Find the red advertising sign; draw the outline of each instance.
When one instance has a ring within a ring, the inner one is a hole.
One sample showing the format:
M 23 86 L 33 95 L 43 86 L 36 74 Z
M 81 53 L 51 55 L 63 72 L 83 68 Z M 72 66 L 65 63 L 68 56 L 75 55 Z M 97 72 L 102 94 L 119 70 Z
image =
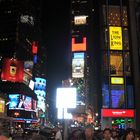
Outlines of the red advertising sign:
M 37 54 L 38 50 L 38 46 L 37 42 L 33 41 L 32 46 L 32 52 L 33 54 Z
M 16 60 L 18 59 L 11 59 L 7 58 L 9 59 L 5 59 L 3 63 L 2 71 L 1 75 L 1 79 L 4 80 L 15 82 L 23 82 L 23 70 L 24 66 L 23 68 L 23 62 L 21 61 Z
M 119 118 L 130 117 L 130 118 L 134 117 L 134 110 L 132 109 L 102 109 L 102 117 L 121 117 Z
M 75 38 L 72 38 L 72 52 L 77 51 L 86 51 L 86 37 L 84 37 L 83 40 L 83 42 L 79 43 L 75 43 Z

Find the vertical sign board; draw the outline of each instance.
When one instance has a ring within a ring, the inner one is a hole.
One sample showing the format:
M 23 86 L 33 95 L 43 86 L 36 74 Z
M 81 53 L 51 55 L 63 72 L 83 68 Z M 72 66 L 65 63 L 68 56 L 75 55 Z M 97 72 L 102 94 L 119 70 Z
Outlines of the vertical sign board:
M 120 27 L 116 27 L 110 26 L 109 29 L 110 44 L 110 50 L 122 50 L 123 49 L 122 40 L 122 28 Z

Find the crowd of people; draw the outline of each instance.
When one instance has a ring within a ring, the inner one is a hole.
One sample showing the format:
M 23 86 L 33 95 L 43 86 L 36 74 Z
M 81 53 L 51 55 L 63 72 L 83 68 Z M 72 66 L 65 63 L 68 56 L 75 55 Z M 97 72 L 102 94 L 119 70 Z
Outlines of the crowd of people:
M 83 128 L 76 128 L 70 131 L 68 131 L 68 140 L 140 140 L 140 135 L 139 131 L 136 131 L 136 130 L 132 128 L 122 129 L 114 129 L 106 128 L 103 130 L 93 130 L 95 129 L 91 126 L 93 125 L 88 125 Z M 55 128 L 56 132 L 54 138 L 51 139 L 46 136 L 45 136 L 40 133 L 34 133 L 30 139 L 27 138 L 29 137 L 26 137 L 26 140 L 63 140 L 63 130 L 58 127 Z M 0 125 L 0 140 L 10 140 L 13 138 L 11 137 L 7 137 L 2 134 L 2 129 Z M 25 140 L 25 137 L 22 139 Z
M 84 130 L 76 130 L 72 132 L 69 138 L 69 140 L 140 140 L 140 133 L 134 129 L 132 128 L 128 128 L 124 130 L 125 129 L 115 129 L 105 128 L 104 130 L 100 130 L 96 131 L 90 126 L 86 126 Z

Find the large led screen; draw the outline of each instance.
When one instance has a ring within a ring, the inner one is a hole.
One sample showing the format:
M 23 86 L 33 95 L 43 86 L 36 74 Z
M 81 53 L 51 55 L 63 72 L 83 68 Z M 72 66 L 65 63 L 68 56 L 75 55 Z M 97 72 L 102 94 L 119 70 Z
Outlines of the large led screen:
M 72 77 L 75 78 L 83 78 L 84 76 L 84 59 L 72 59 Z
M 82 51 L 86 51 L 86 36 L 85 38 L 84 36 L 83 41 L 84 42 L 78 43 L 75 42 L 75 38 L 72 38 L 72 52 Z
M 76 108 L 76 95 L 77 97 L 76 92 L 76 88 L 57 88 L 56 95 L 56 108 Z
M 31 97 L 25 96 L 26 95 L 16 94 L 9 94 L 9 101 L 10 99 L 9 104 L 9 109 L 13 109 L 26 110 L 30 110 L 28 111 L 32 110 L 32 101 Z
M 27 110 L 31 110 L 32 108 L 32 102 L 31 97 L 25 96 L 23 102 L 24 100 L 24 108 Z
M 46 79 L 42 78 L 37 78 L 36 76 L 34 86 L 35 90 L 46 90 Z
M 122 54 L 121 53 L 117 53 L 111 52 L 110 55 L 110 72 L 112 76 L 123 76 L 123 63 Z
M 15 82 L 23 82 L 23 68 L 24 70 L 23 66 L 23 62 L 16 59 L 11 59 L 5 58 L 7 59 L 4 59 L 2 68 L 1 79 L 4 80 Z
M 37 108 L 41 109 L 44 113 L 45 111 L 45 98 L 41 96 L 37 96 L 38 101 L 37 102 Z
M 82 25 L 87 23 L 87 19 L 86 21 L 87 16 L 83 15 L 84 16 L 76 16 L 74 17 L 74 21 L 75 25 Z
M 20 94 L 9 94 L 9 101 L 10 99 L 9 104 L 9 109 L 17 109 L 18 107 L 19 102 Z
M 111 97 L 112 101 L 112 108 L 124 108 L 124 104 L 125 106 L 124 101 L 124 90 L 111 90 L 111 95 L 112 99 Z
M 84 53 L 83 52 L 79 52 L 77 53 L 73 53 L 73 58 L 76 59 L 84 59 Z

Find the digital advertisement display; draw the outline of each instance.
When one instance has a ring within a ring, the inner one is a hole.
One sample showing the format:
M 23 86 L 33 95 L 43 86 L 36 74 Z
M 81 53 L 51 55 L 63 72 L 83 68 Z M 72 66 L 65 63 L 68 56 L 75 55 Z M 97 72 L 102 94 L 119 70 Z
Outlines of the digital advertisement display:
M 33 61 L 24 61 L 24 70 L 25 68 L 28 72 L 32 72 L 33 66 Z
M 5 101 L 1 99 L 0 100 L 0 113 L 4 113 L 5 109 Z
M 37 96 L 38 101 L 37 102 L 37 108 L 43 110 L 41 111 L 45 112 L 45 104 L 46 90 L 46 79 L 38 77 L 35 78 L 34 87 L 34 91 Z
M 37 96 L 38 101 L 37 102 L 37 108 L 41 109 L 44 113 L 45 111 L 45 98 L 41 96 Z
M 87 16 L 83 15 L 84 16 L 75 16 L 74 19 L 74 24 L 77 25 L 82 25 L 87 23 L 87 19 L 86 21 Z
M 35 78 L 34 87 L 35 85 L 35 90 L 46 90 L 46 79 L 42 78 Z
M 73 58 L 76 59 L 84 59 L 85 54 L 83 53 L 85 52 L 76 52 L 78 53 L 73 53 Z
M 72 38 L 72 52 L 81 51 L 86 51 L 86 45 L 87 47 L 86 40 L 86 36 L 85 38 L 84 36 L 83 41 L 84 42 L 78 43 L 75 42 L 75 38 Z
M 120 77 L 111 77 L 111 84 L 124 84 L 124 78 Z
M 57 88 L 56 95 L 56 108 L 76 108 L 76 100 L 77 94 L 76 96 L 77 93 L 76 88 Z
M 24 95 L 18 94 L 9 94 L 9 101 L 10 99 L 9 104 L 9 109 L 15 109 L 24 110 L 28 110 L 28 111 L 32 110 L 32 98 Z
M 4 59 L 2 68 L 1 79 L 4 80 L 5 80 L 13 82 L 23 82 L 23 71 L 24 69 L 23 62 L 16 59 L 11 58 L 13 59 L 11 59 L 7 58 L 5 59 Z
M 84 59 L 72 59 L 72 77 L 75 78 L 83 78 L 84 76 Z
M 110 56 L 110 72 L 112 76 L 122 76 L 123 74 L 123 63 L 122 54 L 115 53 L 111 53 Z
M 32 74 L 26 70 L 24 69 L 23 84 L 24 83 L 27 85 L 29 85 L 29 83 L 32 78 Z
M 20 96 L 20 94 L 9 94 L 10 104 L 9 105 L 9 109 L 17 109 L 18 107 L 19 100 Z
M 111 90 L 111 94 L 112 104 L 112 108 L 123 108 L 125 105 L 124 94 L 124 90 Z
M 122 50 L 123 49 L 122 42 L 122 29 L 123 28 L 119 27 L 110 26 L 109 29 L 110 43 L 110 49 L 113 50 Z

